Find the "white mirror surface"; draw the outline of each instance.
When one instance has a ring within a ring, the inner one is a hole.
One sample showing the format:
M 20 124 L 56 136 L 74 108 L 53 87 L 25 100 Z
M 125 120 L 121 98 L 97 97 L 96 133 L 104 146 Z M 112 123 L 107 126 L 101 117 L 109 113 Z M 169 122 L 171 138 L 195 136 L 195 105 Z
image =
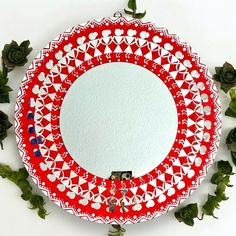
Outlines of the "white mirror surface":
M 171 149 L 176 136 L 178 120 L 176 106 L 171 94 L 165 84 L 153 73 L 146 69 L 134 64 L 119 62 L 115 62 L 97 66 L 86 72 L 74 82 L 68 91 L 65 97 L 61 108 L 60 121 L 60 127 L 63 140 L 68 151 L 75 161 L 85 169 L 93 174 L 104 178 L 108 178 L 112 171 L 132 171 L 135 178 L 149 172 L 162 162 Z

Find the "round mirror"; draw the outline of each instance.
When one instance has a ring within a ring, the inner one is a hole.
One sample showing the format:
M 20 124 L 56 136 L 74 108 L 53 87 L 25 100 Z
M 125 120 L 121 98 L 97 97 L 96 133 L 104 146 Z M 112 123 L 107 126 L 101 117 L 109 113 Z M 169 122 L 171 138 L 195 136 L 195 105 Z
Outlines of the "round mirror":
M 93 174 L 104 178 L 108 178 L 112 171 L 132 171 L 134 178 L 145 174 L 149 172 L 162 162 L 170 150 L 175 139 L 177 128 L 177 112 L 175 104 L 171 94 L 166 86 L 155 74 L 144 68 L 130 63 L 115 62 L 101 65 L 89 70 L 76 80 L 70 88 L 65 97 L 61 108 L 60 121 L 60 125 L 63 141 L 68 151 L 77 163 Z
M 221 112 L 216 89 L 206 67 L 186 43 L 181 43 L 176 35 L 170 35 L 166 29 L 138 20 L 119 17 L 94 20 L 76 26 L 62 34 L 41 51 L 28 70 L 20 88 L 16 104 L 15 118 L 17 142 L 22 159 L 36 183 L 49 197 L 54 202 L 66 210 L 84 219 L 109 224 L 129 224 L 149 220 L 165 213 L 187 198 L 192 191 L 196 189 L 214 160 L 220 138 Z M 129 181 L 110 181 L 115 180 L 132 179 Z

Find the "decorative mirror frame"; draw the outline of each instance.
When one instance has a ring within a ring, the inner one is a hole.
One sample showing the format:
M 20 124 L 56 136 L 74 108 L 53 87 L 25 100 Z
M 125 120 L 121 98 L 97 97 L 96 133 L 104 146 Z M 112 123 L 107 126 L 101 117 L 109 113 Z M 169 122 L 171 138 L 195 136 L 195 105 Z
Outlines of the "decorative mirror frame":
M 191 52 L 191 48 L 185 43 L 180 42 L 176 35 L 169 34 L 167 30 L 139 20 L 118 17 L 93 20 L 76 26 L 62 34 L 48 44 L 35 59 L 28 70 L 20 88 L 17 100 L 15 117 L 16 121 L 16 132 L 18 147 L 24 163 L 34 181 L 51 200 L 69 212 L 88 220 L 101 223 L 118 224 L 136 223 L 148 220 L 165 213 L 178 205 L 192 193 L 199 185 L 213 161 L 220 140 L 221 116 L 218 93 L 205 65 L 201 63 L 197 54 Z M 95 176 L 77 164 L 66 150 L 61 137 L 59 123 L 60 108 L 66 93 L 74 81 L 86 71 L 96 66 L 110 62 L 123 62 L 132 63 L 144 67 L 157 75 L 166 85 L 172 94 L 175 101 L 178 114 L 178 132 L 172 148 L 161 164 L 150 172 L 140 177 L 122 181 L 113 181 Z M 111 211 L 111 205 L 115 206 L 115 211 Z

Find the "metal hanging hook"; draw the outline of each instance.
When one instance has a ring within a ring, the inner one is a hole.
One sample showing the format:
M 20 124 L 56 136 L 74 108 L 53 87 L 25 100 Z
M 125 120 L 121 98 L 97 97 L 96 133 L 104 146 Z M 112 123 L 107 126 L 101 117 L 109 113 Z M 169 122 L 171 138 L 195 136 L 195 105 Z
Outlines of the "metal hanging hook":
M 114 13 L 113 17 L 122 17 L 123 16 L 121 12 L 119 11 L 118 11 Z

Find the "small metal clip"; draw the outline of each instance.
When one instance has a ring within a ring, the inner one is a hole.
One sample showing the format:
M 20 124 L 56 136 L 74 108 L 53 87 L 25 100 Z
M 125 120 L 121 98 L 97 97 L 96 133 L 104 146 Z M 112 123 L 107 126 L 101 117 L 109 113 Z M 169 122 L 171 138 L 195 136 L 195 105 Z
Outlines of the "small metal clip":
M 132 179 L 132 171 L 112 171 L 111 175 L 109 179 L 112 180 L 128 180 Z

